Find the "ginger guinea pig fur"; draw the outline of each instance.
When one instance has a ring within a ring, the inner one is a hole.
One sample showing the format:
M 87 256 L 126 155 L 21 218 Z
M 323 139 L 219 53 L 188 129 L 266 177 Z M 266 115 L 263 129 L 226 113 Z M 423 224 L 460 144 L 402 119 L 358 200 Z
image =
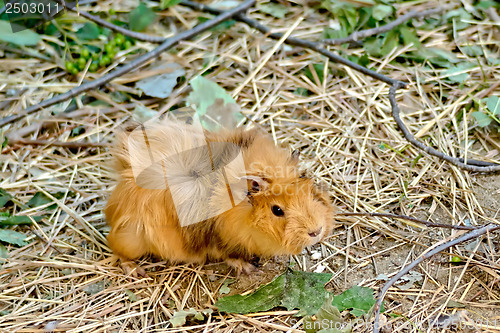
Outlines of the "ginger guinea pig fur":
M 319 242 L 330 233 L 333 225 L 333 209 L 328 195 L 315 186 L 312 179 L 302 176 L 298 164 L 298 155 L 276 146 L 268 136 L 256 130 L 240 130 L 213 132 L 198 130 L 194 126 L 171 120 L 126 129 L 117 133 L 117 141 L 113 151 L 115 167 L 119 180 L 105 208 L 105 214 L 111 229 L 108 238 L 111 249 L 124 261 L 136 259 L 148 253 L 173 262 L 196 263 L 222 260 L 239 271 L 248 273 L 256 268 L 249 262 L 256 257 L 298 254 L 306 247 Z

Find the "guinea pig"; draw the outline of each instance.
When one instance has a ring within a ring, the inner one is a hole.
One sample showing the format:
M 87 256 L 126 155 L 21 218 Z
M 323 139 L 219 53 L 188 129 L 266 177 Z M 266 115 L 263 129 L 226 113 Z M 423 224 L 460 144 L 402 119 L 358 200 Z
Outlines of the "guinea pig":
M 204 263 L 208 261 L 223 261 L 237 270 L 238 275 L 243 272 L 248 274 L 257 268 L 251 263 L 254 258 L 267 258 L 279 255 L 299 254 L 305 247 L 313 245 L 325 238 L 331 232 L 333 225 L 333 208 L 329 196 L 300 171 L 298 154 L 276 146 L 268 136 L 256 130 L 225 130 L 210 132 L 178 121 L 165 120 L 152 124 L 131 126 L 118 132 L 116 143 L 113 149 L 114 167 L 118 177 L 118 182 L 105 208 L 105 215 L 111 229 L 107 239 L 112 250 L 126 263 L 147 254 L 157 256 L 174 263 Z

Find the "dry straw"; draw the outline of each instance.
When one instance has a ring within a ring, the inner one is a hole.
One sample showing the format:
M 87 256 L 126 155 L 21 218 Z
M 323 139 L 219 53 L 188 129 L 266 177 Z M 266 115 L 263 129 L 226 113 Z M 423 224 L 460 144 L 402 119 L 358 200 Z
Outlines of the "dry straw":
M 173 106 L 181 106 L 190 89 L 186 82 L 177 86 L 168 100 L 143 98 L 123 104 L 112 99 L 115 91 L 134 92 L 133 82 L 143 78 L 147 67 L 130 73 L 87 95 L 112 105 L 108 107 L 90 105 L 84 97 L 76 97 L 76 108 L 65 101 L 4 127 L 5 132 L 12 140 L 0 157 L 1 186 L 24 204 L 36 192 L 45 193 L 58 206 L 41 221 L 15 229 L 28 235 L 30 244 L 20 248 L 9 246 L 9 258 L 0 268 L 0 330 L 8 332 L 119 332 L 123 331 L 220 332 L 302 332 L 302 323 L 282 309 L 259 314 L 242 315 L 210 314 L 205 322 L 189 322 L 186 327 L 172 329 L 168 321 L 176 310 L 210 308 L 220 295 L 219 289 L 231 273 L 222 263 L 203 266 L 173 265 L 146 257 L 139 263 L 148 272 L 149 278 L 126 277 L 106 243 L 107 228 L 102 211 L 113 182 L 106 145 L 112 142 L 117 128 L 129 121 L 137 103 L 164 113 Z M 277 44 L 241 22 L 226 30 L 203 32 L 192 41 L 179 43 L 174 52 L 162 54 L 157 62 L 176 62 L 185 68 L 187 81 L 202 72 L 234 95 L 250 124 L 270 132 L 278 143 L 301 150 L 304 168 L 328 189 L 341 211 L 404 214 L 437 223 L 468 225 L 498 223 L 499 175 L 484 176 L 463 171 L 436 158 L 424 156 L 401 135 L 392 116 L 387 84 L 337 64 L 312 51 Z M 470 103 L 476 99 L 499 94 L 499 65 L 480 65 L 470 70 L 471 79 L 462 86 L 448 84 L 441 70 L 418 64 L 411 67 L 391 61 L 413 47 L 397 48 L 382 59 L 371 58 L 373 69 L 396 80 L 409 82 L 408 89 L 395 94 L 405 123 L 418 138 L 449 155 L 500 163 L 498 135 L 456 118 L 463 111 L 463 119 L 470 119 Z M 395 331 L 416 331 L 415 326 L 442 314 L 453 315 L 456 310 L 447 306 L 451 300 L 466 307 L 465 321 L 495 331 L 491 320 L 497 319 L 500 307 L 498 235 L 489 234 L 483 242 L 456 246 L 418 265 L 419 280 L 402 289 L 403 282 L 387 290 L 386 310 L 401 317 L 387 318 Z M 429 228 L 379 216 L 361 217 L 338 217 L 339 226 L 328 240 L 312 249 L 321 253 L 320 260 L 313 260 L 308 253 L 293 258 L 295 269 L 314 270 L 321 266 L 334 275 L 327 287 L 337 294 L 355 284 L 377 288 L 432 245 L 454 238 L 461 231 Z M 54 38 L 45 36 L 37 48 L 46 53 L 36 58 L 26 49 L 0 51 L 6 56 L 0 59 L 0 101 L 3 115 L 7 116 L 75 87 L 79 81 L 97 79 L 104 74 L 84 72 L 78 80 L 56 69 L 64 64 L 49 43 Z M 489 50 L 490 57 L 499 59 L 498 24 L 488 21 L 472 22 L 468 28 L 451 34 L 450 25 L 418 33 L 424 47 L 438 47 L 452 51 L 473 44 Z M 330 24 L 326 15 L 310 9 L 308 1 L 294 1 L 285 19 L 276 19 L 253 8 L 247 15 L 279 32 L 307 40 L 320 40 L 323 29 Z M 161 12 L 162 19 L 149 32 L 161 36 L 195 27 L 201 14 L 182 5 Z M 268 273 L 259 278 L 243 279 L 230 285 L 232 292 L 248 292 L 279 274 L 283 266 L 269 260 L 262 269 Z M 92 5 L 81 6 L 81 10 L 129 12 L 137 3 L 130 1 L 100 1 Z M 434 8 L 433 0 L 398 4 L 398 14 Z M 324 64 L 323 82 L 313 69 L 312 79 L 304 74 L 316 64 Z M 24 211 L 20 214 L 39 215 L 51 204 Z M 141 41 L 135 47 L 149 52 L 155 45 Z M 345 54 L 364 55 L 363 49 L 339 49 Z M 451 255 L 460 257 L 465 265 L 450 265 Z M 118 57 L 115 64 L 132 61 L 133 56 Z M 301 87 L 312 94 L 301 97 L 294 92 Z M 83 127 L 81 134 L 70 136 L 73 129 Z M 67 18 L 83 20 L 74 13 L 67 13 Z M 460 6 L 459 2 L 444 1 L 451 6 Z M 56 192 L 64 193 L 61 199 L 54 198 Z M 360 326 L 358 332 L 371 330 Z

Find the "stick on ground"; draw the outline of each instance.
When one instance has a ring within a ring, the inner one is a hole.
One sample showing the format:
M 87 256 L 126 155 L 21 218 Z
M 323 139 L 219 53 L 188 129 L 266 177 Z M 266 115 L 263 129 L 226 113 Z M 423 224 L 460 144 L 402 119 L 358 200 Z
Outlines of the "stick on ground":
M 406 220 L 422 224 L 428 227 L 432 227 L 452 229 L 459 230 L 474 230 L 478 228 L 474 226 L 453 225 L 449 224 L 434 223 L 427 221 L 404 215 L 391 214 L 387 213 L 374 213 L 352 212 L 340 212 L 335 214 L 338 216 L 364 216 L 381 217 Z
M 380 330 L 380 325 L 379 323 L 381 306 L 385 295 L 391 286 L 395 284 L 400 278 L 408 273 L 412 269 L 425 260 L 436 254 L 453 246 L 478 237 L 487 233 L 500 229 L 500 225 L 494 224 L 487 224 L 472 231 L 462 236 L 442 244 L 436 247 L 428 252 L 423 254 L 401 270 L 385 284 L 381 290 L 374 307 L 375 319 L 373 332 L 378 333 Z
M 6 117 L 0 120 L 0 127 L 18 120 L 32 113 L 43 110 L 45 108 L 72 98 L 82 93 L 99 87 L 107 83 L 113 79 L 138 68 L 150 60 L 155 58 L 165 51 L 176 45 L 181 41 L 190 39 L 203 32 L 217 25 L 222 22 L 227 20 L 239 13 L 246 10 L 255 4 L 255 0 L 248 0 L 240 5 L 232 9 L 223 12 L 216 17 L 208 21 L 204 22 L 189 30 L 180 33 L 166 40 L 155 49 L 139 57 L 133 61 L 93 81 L 85 83 L 80 86 L 70 90 L 64 93 L 27 108 L 24 112 Z
M 328 45 L 337 45 L 341 44 L 357 42 L 360 40 L 368 37 L 386 32 L 414 18 L 418 18 L 440 13 L 446 10 L 446 8 L 441 7 L 439 8 L 434 8 L 422 11 L 415 10 L 411 11 L 406 14 L 399 17 L 395 20 L 387 24 L 380 27 L 358 31 L 353 33 L 345 38 L 331 39 L 326 39 L 322 40 L 322 43 Z
M 395 93 L 402 86 L 395 84 L 391 86 L 389 93 L 389 98 L 392 109 L 392 115 L 404 136 L 412 145 L 429 154 L 435 156 L 463 169 L 470 171 L 483 172 L 496 172 L 500 171 L 500 165 L 493 163 L 468 159 L 465 164 L 463 159 L 453 157 L 443 153 L 431 147 L 426 145 L 415 138 L 405 125 L 400 116 L 400 109 L 396 101 Z

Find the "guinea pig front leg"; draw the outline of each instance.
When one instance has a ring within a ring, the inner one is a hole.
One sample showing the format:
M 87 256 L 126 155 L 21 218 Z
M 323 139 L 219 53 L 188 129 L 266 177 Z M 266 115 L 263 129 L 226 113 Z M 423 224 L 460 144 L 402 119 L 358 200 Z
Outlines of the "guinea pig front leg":
M 238 277 L 243 273 L 246 275 L 263 273 L 262 272 L 257 266 L 256 266 L 250 262 L 240 258 L 229 258 L 225 259 L 225 261 L 229 266 L 234 268 L 236 271 L 236 276 Z
M 125 274 L 136 278 L 142 277 L 146 278 L 149 278 L 149 276 L 145 270 L 138 264 L 134 261 L 133 261 L 120 257 L 121 262 L 121 266 Z
M 147 253 L 147 247 L 143 240 L 142 235 L 139 235 L 135 227 L 124 225 L 120 225 L 118 226 L 113 226 L 107 238 L 110 246 L 114 253 L 120 258 L 121 266 L 127 276 L 128 275 L 135 277 L 148 277 L 146 271 L 136 263 L 133 260 L 139 258 Z

